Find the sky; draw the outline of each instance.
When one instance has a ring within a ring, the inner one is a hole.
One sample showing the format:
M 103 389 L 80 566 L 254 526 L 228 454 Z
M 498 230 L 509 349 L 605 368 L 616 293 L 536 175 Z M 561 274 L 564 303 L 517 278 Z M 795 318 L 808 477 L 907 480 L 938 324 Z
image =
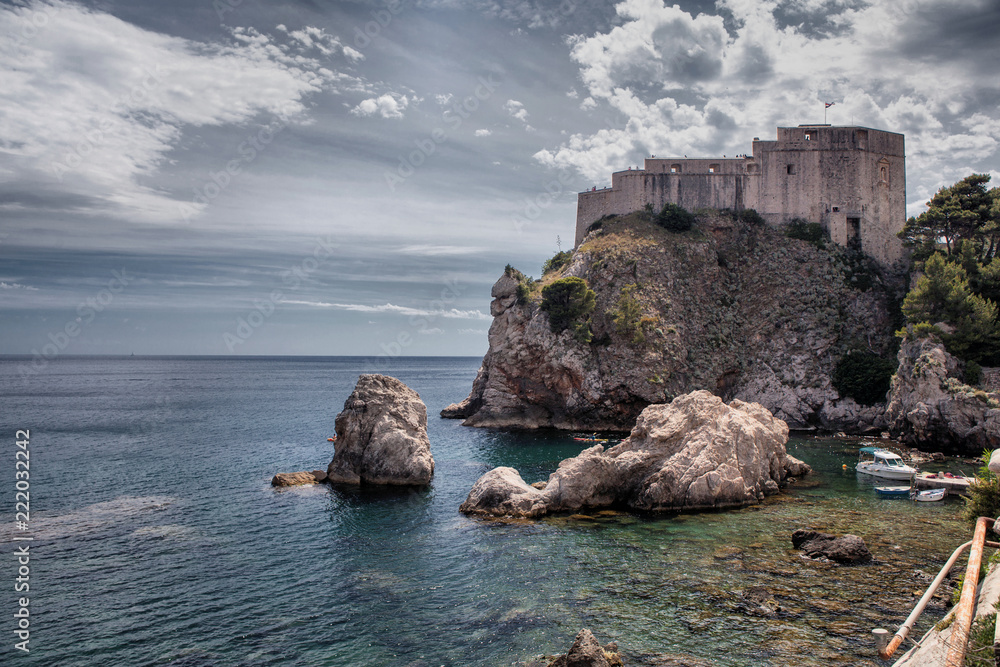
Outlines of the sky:
M 62 354 L 355 355 L 482 355 L 486 350 L 491 286 L 508 263 L 536 277 L 544 260 L 573 243 L 577 194 L 653 154 L 707 156 L 750 152 L 752 138 L 774 139 L 776 127 L 820 122 L 829 101 L 828 123 L 888 129 L 906 136 L 908 213 L 918 215 L 933 192 L 972 173 L 989 173 L 1000 186 L 1000 4 L 995 0 L 721 0 L 666 4 L 660 0 L 359 0 L 343 2 L 242 0 L 0 2 L 0 354 L 31 354 L 39 366 Z

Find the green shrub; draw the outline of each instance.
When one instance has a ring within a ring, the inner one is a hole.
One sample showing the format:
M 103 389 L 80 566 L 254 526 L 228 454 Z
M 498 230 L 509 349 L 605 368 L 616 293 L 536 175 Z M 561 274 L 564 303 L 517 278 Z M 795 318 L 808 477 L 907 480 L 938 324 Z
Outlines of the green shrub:
M 542 268 L 542 276 L 554 271 L 557 271 L 569 263 L 572 257 L 572 252 L 568 251 L 561 251 L 556 253 L 553 257 L 545 261 Z
M 810 222 L 801 218 L 795 218 L 786 225 L 785 235 L 789 238 L 806 241 L 819 249 L 825 248 L 826 243 L 829 239 L 826 231 L 821 224 Z
M 883 402 L 888 391 L 896 366 L 894 362 L 880 357 L 866 350 L 854 350 L 841 357 L 836 366 L 833 378 L 833 385 L 840 395 L 852 398 L 859 403 L 869 405 Z
M 672 232 L 682 232 L 691 229 L 695 221 L 695 216 L 679 205 L 672 203 L 667 203 L 657 216 L 655 222 L 660 226 Z
M 557 280 L 543 288 L 540 308 L 548 313 L 550 325 L 553 332 L 558 333 L 573 327 L 574 336 L 583 342 L 589 342 L 590 335 L 588 319 L 596 304 L 596 293 L 590 289 L 584 279 L 577 277 L 568 277 Z
M 507 264 L 505 268 L 505 275 L 514 279 L 518 282 L 517 290 L 516 294 L 517 298 L 517 304 L 522 305 L 527 304 L 530 300 L 531 293 L 535 282 L 533 278 L 527 276 L 520 271 Z
M 618 333 L 624 336 L 629 336 L 633 344 L 642 344 L 645 339 L 642 328 L 643 321 L 641 304 L 634 294 L 639 287 L 635 284 L 630 284 L 621 290 L 620 296 L 615 308 L 608 311 L 608 315 L 612 316 Z
M 974 361 L 968 361 L 965 367 L 964 374 L 965 383 L 971 386 L 976 386 L 982 381 L 982 366 Z
M 742 209 L 737 212 L 737 217 L 745 223 L 754 226 L 764 226 L 766 223 L 765 219 L 754 209 Z
M 969 485 L 969 495 L 965 499 L 966 504 L 963 510 L 963 517 L 969 524 L 974 524 L 980 516 L 984 516 L 994 518 L 1000 515 L 1000 481 L 993 472 L 989 470 L 988 465 L 992 453 L 992 449 L 985 449 L 981 458 L 983 464 L 979 469 L 976 476 L 976 481 Z

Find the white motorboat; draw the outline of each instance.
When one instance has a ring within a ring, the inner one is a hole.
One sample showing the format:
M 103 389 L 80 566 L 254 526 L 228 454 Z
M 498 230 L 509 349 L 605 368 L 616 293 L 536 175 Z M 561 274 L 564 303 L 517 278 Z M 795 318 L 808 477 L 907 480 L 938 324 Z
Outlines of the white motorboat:
M 859 461 L 855 467 L 858 472 L 886 479 L 899 480 L 908 480 L 918 472 L 915 468 L 905 464 L 903 458 L 891 451 L 873 447 L 862 447 L 859 451 Z

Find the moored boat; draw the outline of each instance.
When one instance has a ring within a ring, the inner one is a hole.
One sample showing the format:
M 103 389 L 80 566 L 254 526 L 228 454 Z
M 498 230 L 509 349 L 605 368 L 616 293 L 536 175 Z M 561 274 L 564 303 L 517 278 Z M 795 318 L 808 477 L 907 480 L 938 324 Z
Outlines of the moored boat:
M 909 497 L 912 488 L 908 486 L 878 486 L 874 489 L 878 495 L 884 497 Z
M 939 501 L 943 499 L 947 493 L 947 490 L 943 488 L 933 489 L 918 491 L 914 491 L 911 497 L 914 501 L 925 502 L 930 502 Z
M 859 451 L 859 461 L 855 467 L 858 472 L 886 479 L 899 480 L 908 480 L 918 472 L 916 468 L 905 464 L 901 456 L 884 449 L 873 447 L 862 447 Z

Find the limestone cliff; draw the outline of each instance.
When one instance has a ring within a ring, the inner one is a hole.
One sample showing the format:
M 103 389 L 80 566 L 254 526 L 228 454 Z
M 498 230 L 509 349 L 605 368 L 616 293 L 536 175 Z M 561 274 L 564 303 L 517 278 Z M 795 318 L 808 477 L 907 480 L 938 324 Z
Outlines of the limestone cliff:
M 942 344 L 927 339 L 904 342 L 898 354 L 899 366 L 888 395 L 887 418 L 892 436 L 911 446 L 931 446 L 937 450 L 977 456 L 984 450 L 1000 447 L 1000 393 L 977 390 L 963 383 L 961 362 L 947 352 Z
M 591 317 L 592 342 L 579 343 L 570 331 L 552 333 L 547 314 L 539 308 L 541 285 L 520 280 L 517 272 L 506 272 L 494 286 L 488 351 L 468 399 L 441 412 L 443 417 L 464 418 L 467 425 L 484 427 L 630 430 L 642 408 L 700 388 L 724 397 L 760 403 L 793 428 L 819 427 L 859 432 L 884 428 L 884 407 L 864 407 L 839 396 L 830 382 L 834 367 L 846 350 L 863 347 L 885 355 L 893 344 L 892 290 L 871 264 L 850 260 L 845 252 L 821 250 L 764 226 L 752 226 L 723 214 L 701 215 L 692 231 L 668 233 L 639 213 L 603 221 L 601 228 L 590 233 L 563 269 L 544 276 L 543 285 L 565 276 L 582 277 L 597 294 L 597 306 Z M 630 319 L 621 317 L 623 299 L 633 298 L 640 312 Z

